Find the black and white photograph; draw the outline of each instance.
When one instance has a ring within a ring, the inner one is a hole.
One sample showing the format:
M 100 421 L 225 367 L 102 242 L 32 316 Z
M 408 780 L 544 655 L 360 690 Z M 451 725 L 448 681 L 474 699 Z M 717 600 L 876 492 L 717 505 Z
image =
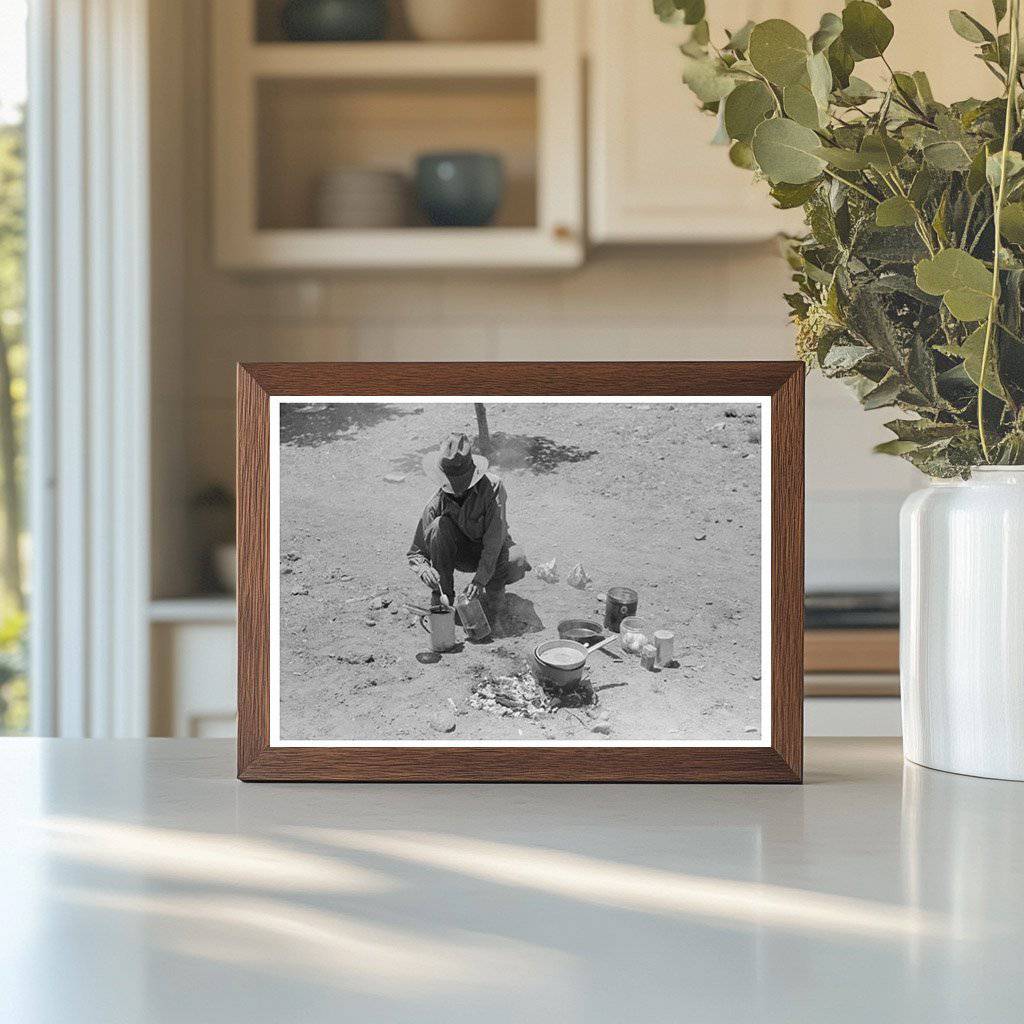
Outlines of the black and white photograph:
M 405 396 L 386 400 L 275 397 L 271 403 L 271 653 L 271 740 L 273 745 L 764 745 L 770 735 L 768 560 L 768 403 L 760 397 L 459 399 Z

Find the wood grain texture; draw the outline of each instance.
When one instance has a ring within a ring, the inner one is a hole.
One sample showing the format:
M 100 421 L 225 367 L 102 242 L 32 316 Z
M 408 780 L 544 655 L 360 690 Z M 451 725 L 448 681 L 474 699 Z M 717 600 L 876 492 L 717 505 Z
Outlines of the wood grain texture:
M 293 363 L 243 364 L 238 367 L 238 689 L 239 709 L 238 776 L 245 781 L 307 781 L 800 782 L 802 777 L 804 368 L 800 362 L 485 363 Z M 772 495 L 772 733 L 769 747 L 420 747 L 270 747 L 269 734 L 269 396 L 418 395 L 771 396 Z

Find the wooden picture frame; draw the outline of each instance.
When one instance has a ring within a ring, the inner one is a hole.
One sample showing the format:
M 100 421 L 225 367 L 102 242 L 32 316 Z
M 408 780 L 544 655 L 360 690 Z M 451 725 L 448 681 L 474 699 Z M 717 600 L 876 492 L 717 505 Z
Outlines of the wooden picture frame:
M 287 363 L 239 364 L 237 372 L 238 701 L 238 778 L 245 781 L 383 781 L 800 782 L 802 777 L 803 655 L 804 366 L 796 361 L 746 362 L 536 363 Z M 617 396 L 668 401 L 664 396 L 751 396 L 765 399 L 770 412 L 770 485 L 770 637 L 770 732 L 759 745 L 671 746 L 588 745 L 584 746 L 444 745 L 281 746 L 270 743 L 271 599 L 271 398 L 295 396 L 437 396 L 466 400 L 472 396 L 575 396 Z

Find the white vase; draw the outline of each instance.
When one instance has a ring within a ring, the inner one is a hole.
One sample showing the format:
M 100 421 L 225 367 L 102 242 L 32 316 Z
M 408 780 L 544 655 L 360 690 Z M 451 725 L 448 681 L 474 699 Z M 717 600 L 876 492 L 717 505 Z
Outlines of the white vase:
M 901 594 L 900 661 L 904 753 L 909 760 L 928 767 L 963 774 L 1024 781 L 1024 467 L 985 467 L 975 469 L 970 480 L 937 481 L 909 496 L 901 511 Z

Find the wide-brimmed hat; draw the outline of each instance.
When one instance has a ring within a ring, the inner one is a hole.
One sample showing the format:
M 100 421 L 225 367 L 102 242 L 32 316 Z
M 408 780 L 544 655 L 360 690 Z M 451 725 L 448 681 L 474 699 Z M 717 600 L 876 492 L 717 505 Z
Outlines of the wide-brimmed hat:
M 465 433 L 452 433 L 441 445 L 438 453 L 428 453 L 423 457 L 422 464 L 425 475 L 442 487 L 459 485 L 460 489 L 467 489 L 477 483 L 485 473 L 489 464 L 487 458 L 473 453 L 471 442 Z

